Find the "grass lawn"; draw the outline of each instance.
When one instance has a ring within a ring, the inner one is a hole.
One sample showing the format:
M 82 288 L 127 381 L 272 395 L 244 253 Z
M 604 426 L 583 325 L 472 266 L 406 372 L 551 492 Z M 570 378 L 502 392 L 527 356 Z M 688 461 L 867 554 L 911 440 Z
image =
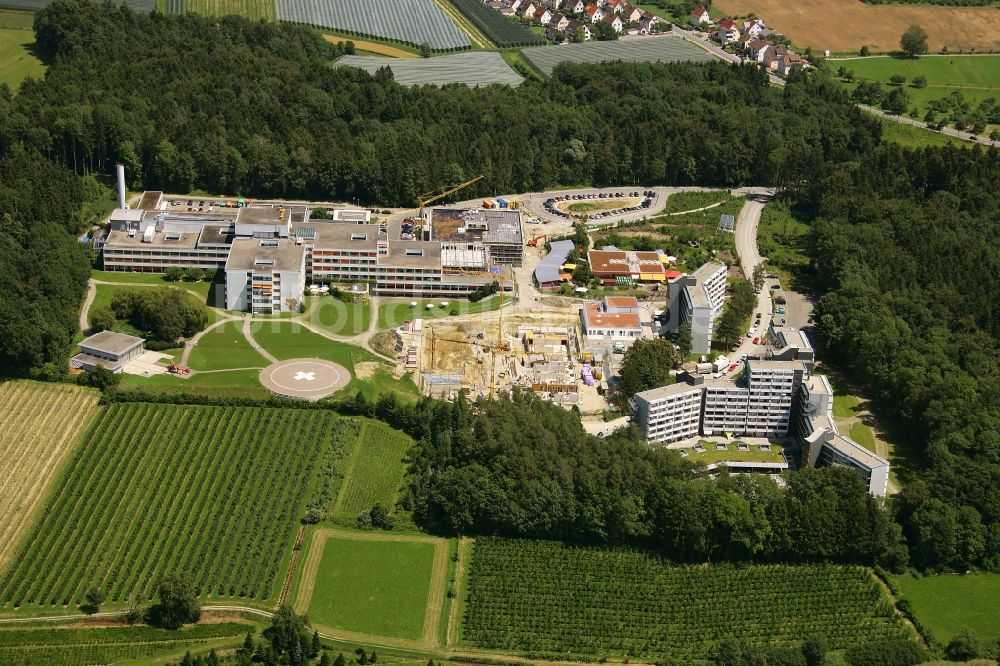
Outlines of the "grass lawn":
M 269 362 L 252 348 L 242 333 L 242 321 L 225 322 L 205 334 L 191 352 L 189 363 L 194 370 L 213 370 L 235 368 L 264 368 Z
M 306 296 L 305 311 L 309 322 L 337 335 L 356 335 L 365 331 L 369 327 L 371 319 L 371 306 L 365 305 L 349 304 L 329 296 Z
M 856 396 L 848 394 L 835 394 L 833 401 L 833 415 L 837 418 L 849 418 L 853 416 L 857 413 L 860 403 L 860 399 Z
M 393 299 L 380 299 L 376 326 L 381 329 L 388 328 L 396 328 L 404 322 L 418 318 L 428 319 L 450 316 L 454 309 L 458 315 L 474 314 L 498 309 L 501 299 L 497 294 L 473 304 L 465 299 L 428 299 L 415 301 L 403 298 Z M 503 301 L 507 303 L 512 302 L 513 298 L 509 295 L 505 295 Z M 442 302 L 448 302 L 447 307 L 439 307 Z M 412 302 L 416 303 L 415 307 L 409 307 Z M 432 305 L 432 309 L 427 309 L 427 305 Z
M 943 575 L 915 578 L 909 575 L 899 576 L 895 580 L 904 597 L 910 601 L 914 614 L 928 626 L 940 643 L 947 643 L 960 629 L 967 628 L 974 630 L 980 639 L 995 640 L 1000 638 L 1000 624 L 997 620 L 997 601 L 1000 597 L 1000 574 Z
M 316 623 L 337 629 L 419 640 L 423 636 L 425 611 L 428 602 L 435 546 L 429 543 L 354 540 L 339 537 L 329 537 L 326 542 L 308 612 L 309 618 Z
M 715 190 L 717 191 L 694 191 L 680 192 L 672 194 L 668 197 L 664 208 L 663 213 L 670 213 L 686 211 L 707 206 L 725 201 L 731 196 L 727 192 Z
M 208 296 L 212 286 L 211 282 L 167 282 L 162 274 L 148 273 L 140 273 L 92 270 L 91 276 L 94 280 L 122 284 L 148 284 L 167 285 L 192 291 L 204 296 L 207 302 Z
M 273 0 L 185 0 L 185 13 L 197 13 L 207 16 L 224 16 L 232 14 L 246 17 L 252 20 L 264 19 L 269 20 L 276 20 L 275 7 Z
M 155 376 L 147 378 L 123 374 L 121 383 L 122 389 L 142 391 L 153 394 L 172 394 L 177 393 L 185 395 L 211 396 L 218 397 L 222 395 L 231 397 L 267 398 L 273 395 L 259 383 L 258 376 L 259 370 L 243 370 L 239 371 L 200 374 L 184 379 L 168 374 Z
M 43 77 L 46 69 L 44 64 L 32 53 L 31 48 L 35 40 L 34 34 L 31 29 L 31 13 L 0 10 L 0 84 L 7 83 L 11 89 L 16 91 L 23 80 L 28 77 L 39 79 Z M 24 17 L 27 17 L 26 26 Z
M 600 200 L 577 201 L 561 207 L 562 209 L 572 213 L 586 213 L 618 209 L 631 205 L 634 200 L 618 199 L 604 199 Z
M 352 381 L 336 395 L 351 395 L 360 390 L 371 399 L 384 392 L 393 392 L 402 399 L 413 401 L 419 393 L 408 374 L 399 380 L 386 370 L 382 360 L 359 347 L 342 342 L 330 340 L 303 327 L 299 323 L 276 320 L 272 322 L 254 322 L 251 327 L 254 337 L 259 344 L 280 360 L 296 358 L 320 358 L 340 364 L 352 373 Z M 359 378 L 356 366 L 360 363 L 377 363 L 372 373 L 363 379 Z
M 891 121 L 882 120 L 883 131 L 882 136 L 883 141 L 893 142 L 908 148 L 914 148 L 952 145 L 953 146 L 970 146 L 968 143 L 932 130 L 902 124 Z
M 783 447 L 776 444 L 770 444 L 770 451 L 762 451 L 758 445 L 751 445 L 749 451 L 739 451 L 735 442 L 727 443 L 725 451 L 716 450 L 715 442 L 702 441 L 701 445 L 705 447 L 706 451 L 702 453 L 697 453 L 692 449 L 688 449 L 688 460 L 701 462 L 707 465 L 723 462 L 785 462 L 782 453 Z
M 849 433 L 849 437 L 862 446 L 873 453 L 877 453 L 874 433 L 870 427 L 862 423 L 855 423 L 850 426 Z

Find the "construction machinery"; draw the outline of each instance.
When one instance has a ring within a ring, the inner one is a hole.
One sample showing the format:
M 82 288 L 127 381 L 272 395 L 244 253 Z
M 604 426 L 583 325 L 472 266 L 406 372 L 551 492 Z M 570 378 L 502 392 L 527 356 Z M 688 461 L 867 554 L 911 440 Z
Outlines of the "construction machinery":
M 168 364 L 167 369 L 169 373 L 174 374 L 181 376 L 188 376 L 191 372 L 189 368 L 180 365 L 175 363 L 173 363 L 169 365 Z
M 546 235 L 539 235 L 530 239 L 526 244 L 529 247 L 537 247 L 538 242 L 542 241 L 544 245 L 544 242 L 548 240 Z
M 417 197 L 419 208 L 419 214 L 423 218 L 424 208 L 429 205 L 452 194 L 476 183 L 483 179 L 485 175 L 479 175 L 460 184 L 445 186 L 429 192 L 422 194 Z

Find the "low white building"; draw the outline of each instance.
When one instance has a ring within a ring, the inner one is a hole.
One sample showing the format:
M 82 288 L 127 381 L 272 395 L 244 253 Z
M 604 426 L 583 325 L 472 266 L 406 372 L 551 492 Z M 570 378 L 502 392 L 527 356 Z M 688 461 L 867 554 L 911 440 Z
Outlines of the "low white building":
M 584 338 L 589 341 L 604 341 L 624 343 L 630 345 L 641 336 L 642 332 L 638 309 L 638 300 L 633 297 L 606 297 L 601 301 L 595 301 L 587 304 L 580 309 L 581 320 Z
M 81 352 L 72 357 L 70 364 L 72 368 L 89 371 L 99 367 L 105 368 L 115 373 L 120 373 L 127 363 L 140 357 L 144 352 L 143 346 L 145 339 L 134 336 L 106 330 L 93 334 L 79 343 Z
M 301 303 L 305 284 L 305 252 L 303 246 L 287 240 L 275 238 L 239 238 L 234 241 L 225 269 L 226 279 L 225 289 L 226 309 L 244 311 L 254 314 L 272 314 L 287 311 L 297 311 Z

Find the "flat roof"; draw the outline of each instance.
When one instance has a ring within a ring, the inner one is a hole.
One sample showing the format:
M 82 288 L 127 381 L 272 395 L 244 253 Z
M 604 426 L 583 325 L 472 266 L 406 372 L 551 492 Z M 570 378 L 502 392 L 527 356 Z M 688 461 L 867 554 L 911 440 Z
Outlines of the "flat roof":
M 231 244 L 234 238 L 234 234 L 231 226 L 227 225 L 205 225 L 202 229 L 198 243 L 201 244 L 226 245 Z
M 297 270 L 302 266 L 305 246 L 296 244 L 295 240 L 285 238 L 277 239 L 237 238 L 233 243 L 226 265 L 226 270 L 252 270 L 256 268 L 275 271 L 282 270 Z M 258 264 L 258 261 L 272 262 L 267 264 Z
M 236 224 L 256 224 L 279 225 L 288 223 L 291 208 L 287 206 L 261 206 L 245 207 L 237 209 L 236 220 Z
M 607 296 L 604 300 L 608 307 L 619 308 L 638 308 L 638 302 L 637 298 L 630 296 Z
M 131 236 L 126 231 L 118 230 L 113 230 L 109 233 L 105 247 L 147 248 L 178 249 L 195 249 L 201 232 L 173 232 L 155 231 L 152 242 L 143 242 L 143 234 L 138 232 Z
M 378 225 L 372 224 L 360 224 L 352 222 L 335 222 L 319 220 L 312 220 L 299 225 L 293 225 L 293 236 L 306 229 L 312 229 L 315 238 L 309 242 L 317 249 L 360 250 L 376 250 L 379 238 Z
M 811 345 L 804 331 L 793 327 L 780 327 L 773 327 L 775 335 L 783 342 L 782 347 L 789 346 L 804 350 L 812 350 Z
M 592 302 L 585 305 L 582 309 L 583 315 L 588 328 L 608 328 L 641 330 L 641 327 L 638 313 L 611 313 L 602 311 L 600 302 Z
M 875 454 L 849 438 L 840 434 L 833 434 L 832 438 L 826 441 L 823 445 L 828 445 L 849 458 L 864 465 L 870 469 L 889 465 L 888 461 Z
M 751 372 L 755 369 L 762 370 L 775 370 L 794 371 L 798 370 L 805 371 L 807 366 L 801 361 L 795 360 L 783 360 L 763 359 L 747 358 L 747 364 L 748 368 Z
M 120 355 L 125 353 L 140 345 L 144 342 L 143 338 L 117 332 L 105 330 L 92 335 L 88 337 L 79 343 L 80 349 L 89 349 L 109 354 Z
M 442 264 L 441 253 L 441 244 L 436 242 L 422 241 L 413 240 L 413 241 L 396 240 L 389 243 L 387 255 L 379 258 L 379 265 L 394 267 L 415 268 L 427 268 L 440 269 Z
M 676 383 L 656 388 L 641 392 L 635 394 L 635 397 L 644 399 L 649 402 L 664 398 L 683 394 L 691 392 L 701 392 L 703 389 L 702 385 L 692 385 L 682 381 Z
M 503 209 L 489 209 L 484 212 L 487 221 L 489 234 L 486 240 L 488 244 L 496 243 L 520 245 L 524 241 L 520 221 L 520 214 L 519 210 Z
M 725 270 L 726 266 L 723 264 L 715 262 L 709 262 L 699 267 L 693 274 L 700 286 L 701 285 L 714 275 L 721 269 Z

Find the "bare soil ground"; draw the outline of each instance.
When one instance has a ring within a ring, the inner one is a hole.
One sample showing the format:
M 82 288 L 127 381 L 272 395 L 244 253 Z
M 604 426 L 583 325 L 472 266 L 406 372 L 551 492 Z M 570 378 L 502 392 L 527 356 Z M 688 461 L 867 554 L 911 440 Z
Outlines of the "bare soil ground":
M 958 49 L 984 51 L 1000 48 L 1000 32 L 982 29 L 986 25 L 992 25 L 1000 15 L 995 7 L 971 8 L 912 5 L 869 5 L 857 0 L 801 0 L 791 3 L 780 0 L 720 0 L 712 6 L 729 16 L 744 16 L 752 12 L 763 19 L 770 27 L 783 33 L 797 46 L 836 52 L 856 51 L 866 44 L 874 51 L 885 52 L 898 50 L 900 35 L 912 24 L 921 24 L 928 33 L 930 51 L 935 52 L 945 45 L 953 52 Z

